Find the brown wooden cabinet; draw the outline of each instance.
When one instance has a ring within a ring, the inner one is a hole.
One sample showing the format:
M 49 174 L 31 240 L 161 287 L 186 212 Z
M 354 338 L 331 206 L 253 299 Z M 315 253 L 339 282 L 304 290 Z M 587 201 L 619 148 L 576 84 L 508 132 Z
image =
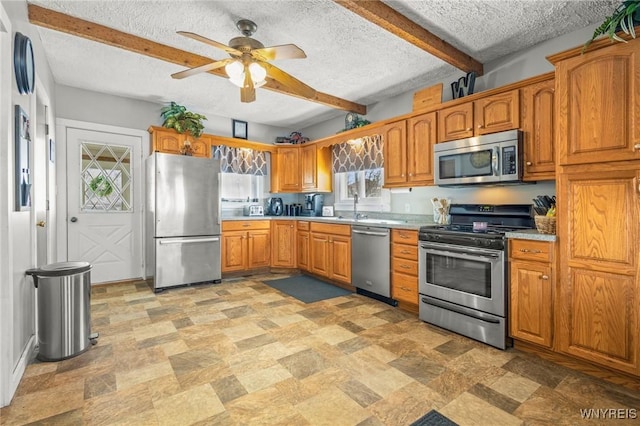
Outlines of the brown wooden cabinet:
M 436 112 L 431 112 L 384 126 L 381 130 L 384 140 L 383 151 L 385 162 L 384 172 L 385 176 L 384 187 L 401 187 L 433 184 L 433 145 L 436 141 Z
M 298 146 L 289 146 L 287 147 L 278 147 L 276 154 L 271 156 L 273 161 L 275 156 L 275 162 L 272 161 L 272 184 L 271 192 L 301 192 L 300 163 L 300 151 Z
M 221 247 L 222 253 L 221 258 L 222 268 L 222 272 L 230 272 L 248 270 L 266 267 L 270 267 L 270 221 L 266 220 L 258 221 L 222 221 L 222 242 Z
M 332 192 L 332 164 L 330 147 L 319 147 L 314 144 L 278 147 L 276 152 L 272 157 L 272 185 L 271 192 Z
M 554 115 L 555 85 L 554 78 L 523 87 L 521 91 L 521 129 L 523 131 L 524 161 L 523 181 L 549 180 L 555 179 L 555 154 L 554 131 L 555 113 Z
M 271 221 L 271 267 L 293 268 L 296 267 L 296 243 L 297 239 L 296 230 L 296 221 L 290 220 L 274 220 Z
M 407 152 L 406 129 L 406 120 L 391 123 L 384 126 L 379 130 L 383 138 L 384 174 L 384 187 L 405 184 L 407 180 Z
M 310 270 L 310 262 L 309 258 L 310 254 L 310 231 L 309 233 L 310 226 L 309 222 L 305 221 L 298 221 L 297 226 L 297 265 L 300 270 L 306 271 Z
M 519 128 L 520 124 L 519 101 L 519 89 L 492 95 L 469 102 L 438 110 L 438 142 L 442 142 Z
M 640 183 L 640 162 L 618 162 L 582 166 L 564 167 L 558 180 L 558 231 L 561 254 L 557 308 L 559 318 L 557 329 L 558 349 L 562 352 L 636 375 L 640 374 L 639 350 L 640 328 L 639 320 L 640 290 Z
M 392 271 L 391 275 L 392 283 L 392 298 L 408 304 L 407 309 L 417 312 L 419 303 L 418 298 L 418 232 L 409 230 L 393 229 L 391 233 L 392 237 L 391 259 Z
M 553 263 L 554 259 L 554 243 L 541 241 L 519 240 L 515 239 L 509 241 L 510 279 L 509 285 L 510 289 L 509 320 L 511 337 L 549 348 L 552 346 L 553 319 L 553 289 L 555 284 Z
M 556 95 L 558 160 L 561 165 L 594 163 L 640 159 L 640 40 L 631 40 L 627 43 L 616 43 L 587 53 L 573 52 L 555 55 L 549 58 L 556 66 Z
M 340 225 L 317 222 L 311 222 L 310 227 L 309 252 L 310 271 L 315 274 L 351 285 L 351 227 L 348 225 Z
M 148 129 L 151 135 L 151 152 L 159 152 L 177 154 L 181 155 L 186 143 L 190 144 L 193 152 L 193 156 L 202 157 L 210 157 L 211 143 L 210 138 L 204 135 L 196 139 L 186 132 L 181 134 L 172 129 L 163 128 L 163 127 L 152 126 Z

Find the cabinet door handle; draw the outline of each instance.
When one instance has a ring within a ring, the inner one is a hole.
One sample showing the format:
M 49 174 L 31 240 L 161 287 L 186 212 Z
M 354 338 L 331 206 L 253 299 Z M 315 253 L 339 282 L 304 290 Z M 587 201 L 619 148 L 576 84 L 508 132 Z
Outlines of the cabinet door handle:
M 636 151 L 640 150 L 640 144 L 635 144 L 634 146 L 634 150 Z
M 403 265 L 405 264 L 399 266 L 402 268 L 405 269 L 411 269 L 411 267 L 407 265 Z
M 241 226 L 246 227 L 252 226 L 249 224 L 244 224 Z
M 529 253 L 535 253 L 533 254 L 541 253 L 541 250 L 535 249 L 519 249 L 520 252 Z
M 403 290 L 405 291 L 409 291 L 412 289 L 405 287 L 399 287 Z
M 478 126 L 476 127 L 480 128 L 478 129 L 483 128 L 483 124 L 478 124 Z
M 466 131 L 471 131 L 474 129 L 472 128 L 467 128 Z
M 532 164 L 532 162 L 528 161 L 526 163 L 527 166 L 531 166 Z
M 548 280 L 549 278 L 549 276 L 547 275 L 542 275 L 541 274 L 540 279 L 544 280 Z
M 400 234 L 400 236 L 399 234 L 400 238 L 406 239 L 410 238 L 408 236 L 404 234 Z
M 402 250 L 401 253 L 404 254 L 410 254 L 410 251 L 406 250 Z

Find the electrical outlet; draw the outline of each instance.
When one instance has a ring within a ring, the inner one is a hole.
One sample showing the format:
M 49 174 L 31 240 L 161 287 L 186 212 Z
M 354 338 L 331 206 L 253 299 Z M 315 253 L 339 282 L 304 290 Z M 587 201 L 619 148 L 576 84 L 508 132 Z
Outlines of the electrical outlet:
M 411 209 L 411 207 L 410 203 L 405 203 L 404 209 L 405 211 L 405 213 L 410 213 Z

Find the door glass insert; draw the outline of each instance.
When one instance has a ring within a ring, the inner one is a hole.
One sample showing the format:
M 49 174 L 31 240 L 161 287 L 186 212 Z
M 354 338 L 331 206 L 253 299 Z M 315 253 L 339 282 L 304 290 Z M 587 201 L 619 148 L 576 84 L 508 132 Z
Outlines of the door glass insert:
M 479 260 L 473 260 L 457 258 L 445 255 L 427 254 L 426 260 L 427 282 L 439 286 L 469 294 L 473 294 L 491 299 L 491 263 L 486 262 Z
M 80 207 L 82 212 L 132 212 L 131 148 L 127 146 L 109 145 L 91 142 L 81 142 Z

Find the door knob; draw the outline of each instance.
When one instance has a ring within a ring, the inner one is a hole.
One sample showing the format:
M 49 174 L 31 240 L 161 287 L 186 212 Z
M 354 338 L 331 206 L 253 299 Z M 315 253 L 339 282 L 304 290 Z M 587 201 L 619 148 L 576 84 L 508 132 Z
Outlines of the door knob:
M 38 222 L 37 221 L 36 226 L 41 227 L 45 227 L 46 223 L 44 220 L 42 220 Z
M 71 216 L 70 221 L 75 223 L 76 222 L 78 221 L 77 217 L 72 217 Z

